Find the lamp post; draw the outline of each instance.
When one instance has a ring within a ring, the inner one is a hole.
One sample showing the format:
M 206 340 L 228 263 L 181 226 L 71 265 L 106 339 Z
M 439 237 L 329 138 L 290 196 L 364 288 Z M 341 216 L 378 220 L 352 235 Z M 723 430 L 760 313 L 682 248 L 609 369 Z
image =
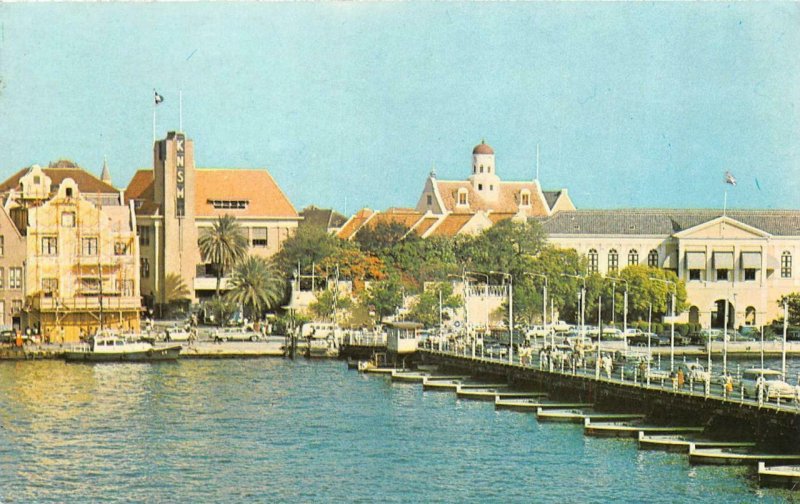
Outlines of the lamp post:
M 535 273 L 531 272 L 526 274 L 531 276 L 540 277 L 544 279 L 543 292 L 543 325 L 545 333 L 545 339 L 548 332 L 547 315 L 547 299 L 548 279 L 546 275 L 539 273 Z
M 670 371 L 674 371 L 674 335 L 675 321 L 674 323 L 675 313 L 676 285 L 674 281 L 650 277 L 651 280 L 661 282 L 672 286 L 670 309 L 671 328 L 670 335 Z
M 489 278 L 487 274 L 480 272 L 470 271 L 464 270 L 463 274 L 466 288 L 467 292 L 469 286 L 466 280 L 468 276 L 481 276 L 485 278 L 485 297 L 488 297 L 488 290 Z M 488 330 L 488 318 L 484 328 Z M 475 347 L 475 342 L 473 337 L 473 342 L 472 346 Z M 465 304 L 466 302 L 466 295 L 465 297 Z M 474 350 L 473 352 L 473 358 L 474 356 Z
M 514 327 L 513 320 L 513 275 L 507 272 L 489 271 L 490 274 L 497 274 L 509 278 L 509 283 L 508 296 L 509 300 L 508 304 L 509 308 L 509 343 L 508 360 L 511 365 L 513 362 L 513 331 Z
M 786 347 L 787 341 L 788 319 L 788 298 L 784 296 L 783 309 L 784 307 L 783 325 L 782 348 L 782 371 L 783 381 L 786 381 Z
M 586 283 L 586 279 L 585 275 L 570 274 L 562 273 L 561 276 L 579 279 L 582 280 L 582 287 L 579 300 L 580 304 L 580 333 L 582 339 L 585 335 L 584 319 L 585 311 L 585 305 Z

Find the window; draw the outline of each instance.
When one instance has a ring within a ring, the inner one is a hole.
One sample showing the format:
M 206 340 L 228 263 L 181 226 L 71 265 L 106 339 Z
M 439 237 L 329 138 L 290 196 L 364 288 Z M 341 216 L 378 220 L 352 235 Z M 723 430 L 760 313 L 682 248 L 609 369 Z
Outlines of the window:
M 467 192 L 464 190 L 460 190 L 458 193 L 458 200 L 457 204 L 460 205 L 467 205 Z
M 42 292 L 48 297 L 53 295 L 58 289 L 58 278 L 42 278 Z
M 33 177 L 33 183 L 38 185 L 39 183 L 40 185 L 40 176 L 37 175 Z
M 589 269 L 589 273 L 596 273 L 598 270 L 598 252 L 594 249 L 590 249 L 588 253 Z
M 701 276 L 701 270 L 699 269 L 690 269 L 689 272 L 689 280 L 692 281 L 699 281 L 702 279 Z
M 267 247 L 268 242 L 267 237 L 268 228 L 252 228 L 252 238 L 251 247 Z
M 0 257 L 4 256 L 4 236 L 2 235 L 0 235 Z
M 73 189 L 68 187 L 65 192 L 67 198 L 71 198 L 73 195 Z
M 716 272 L 716 277 L 717 281 L 725 281 L 729 280 L 729 271 L 731 270 L 725 269 L 717 269 Z
M 648 254 L 648 266 L 653 267 L 658 267 L 659 265 L 659 255 L 657 251 L 658 250 L 652 249 Z
M 80 279 L 80 288 L 83 293 L 87 293 L 94 294 L 100 293 L 101 289 L 101 282 L 99 278 L 95 277 L 85 277 Z
M 63 212 L 61 215 L 61 227 L 75 227 L 75 212 Z
M 4 289 L 5 287 L 5 269 L 1 267 L 0 268 L 0 289 Z
M 618 271 L 618 266 L 619 262 L 618 253 L 615 248 L 609 251 L 608 258 L 608 272 L 614 272 Z
M 757 270 L 753 268 L 746 268 L 744 271 L 744 280 L 747 281 L 755 281 L 756 279 L 756 272 Z
M 484 173 L 484 166 L 482 165 L 480 165 L 480 173 Z
M 22 311 L 23 304 L 21 299 L 17 299 L 16 300 L 12 300 L 11 309 L 12 313 L 18 313 Z
M 482 184 L 478 184 L 478 190 L 482 190 L 483 189 L 483 185 Z
M 781 256 L 781 278 L 792 278 L 792 257 L 790 251 L 784 251 Z
M 116 243 L 115 241 L 114 251 L 117 256 L 123 255 L 127 255 L 128 253 L 128 242 L 118 241 Z
M 22 288 L 22 267 L 10 267 L 9 270 L 9 288 L 17 290 Z
M 57 246 L 58 242 L 56 237 L 49 237 L 45 236 L 47 237 L 42 237 L 41 244 L 41 255 L 58 255 L 58 248 Z
M 131 280 L 116 280 L 116 290 L 123 296 L 133 296 L 134 294 L 133 290 L 134 282 Z
M 433 201 L 432 195 L 428 194 L 430 195 L 427 195 L 427 205 L 430 206 L 432 205 L 432 201 Z
M 639 262 L 638 251 L 635 249 L 630 249 L 628 255 L 628 265 L 637 265 Z
M 490 191 L 493 191 L 493 185 L 490 185 Z
M 530 206 L 530 196 L 529 192 L 525 191 L 521 192 L 520 201 L 521 206 Z
M 756 325 L 756 309 L 752 306 L 748 306 L 745 311 L 745 325 L 752 326 Z
M 95 237 L 82 238 L 82 256 L 93 256 L 97 255 L 98 251 L 98 239 Z
M 139 236 L 139 240 L 140 246 L 150 246 L 150 228 L 147 226 L 137 226 L 137 232 Z
M 148 278 L 150 273 L 149 268 L 149 262 L 147 258 L 140 258 L 140 276 L 143 278 Z
M 249 203 L 249 200 L 215 200 L 209 199 L 208 202 L 216 209 L 246 209 Z

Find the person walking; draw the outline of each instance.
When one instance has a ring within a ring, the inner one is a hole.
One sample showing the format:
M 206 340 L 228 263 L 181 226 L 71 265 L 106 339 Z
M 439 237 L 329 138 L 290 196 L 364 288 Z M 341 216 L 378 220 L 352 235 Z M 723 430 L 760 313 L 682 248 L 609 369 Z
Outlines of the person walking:
M 684 386 L 685 380 L 685 376 L 682 368 L 679 368 L 677 372 L 677 387 L 680 391 Z

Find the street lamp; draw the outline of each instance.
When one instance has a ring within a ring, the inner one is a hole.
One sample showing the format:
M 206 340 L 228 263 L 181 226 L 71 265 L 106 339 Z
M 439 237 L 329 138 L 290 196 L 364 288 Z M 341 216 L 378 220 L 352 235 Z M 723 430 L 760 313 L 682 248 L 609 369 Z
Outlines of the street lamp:
M 671 323 L 670 346 L 670 371 L 674 371 L 674 335 L 675 321 L 674 323 L 675 313 L 676 285 L 674 281 L 652 277 L 650 277 L 650 280 L 661 282 L 672 286 L 673 289 L 671 294 L 670 313 Z
M 617 281 L 624 282 L 625 286 L 624 294 L 623 313 L 623 340 L 626 347 L 627 347 L 627 322 L 628 300 L 628 284 L 627 280 L 622 278 L 616 277 L 609 277 L 612 281 L 612 288 L 614 291 L 612 295 L 612 299 L 615 299 L 615 284 Z M 614 306 L 612 303 L 612 307 Z M 613 314 L 612 317 L 613 320 Z
M 543 325 L 545 333 L 545 338 L 548 331 L 547 318 L 547 299 L 548 279 L 545 274 L 531 272 L 527 272 L 524 274 L 535 277 L 540 277 L 544 279 L 543 294 Z M 553 346 L 555 346 L 554 343 L 554 335 L 553 338 Z
M 513 362 L 513 331 L 514 327 L 513 322 L 513 275 L 507 272 L 489 271 L 490 274 L 498 274 L 509 279 L 509 318 L 509 345 L 508 360 L 511 365 Z
M 582 280 L 582 288 L 580 294 L 580 334 L 582 339 L 585 335 L 585 329 L 584 325 L 585 319 L 585 305 L 586 283 L 586 276 L 584 275 L 570 274 L 562 273 L 561 276 L 579 279 Z

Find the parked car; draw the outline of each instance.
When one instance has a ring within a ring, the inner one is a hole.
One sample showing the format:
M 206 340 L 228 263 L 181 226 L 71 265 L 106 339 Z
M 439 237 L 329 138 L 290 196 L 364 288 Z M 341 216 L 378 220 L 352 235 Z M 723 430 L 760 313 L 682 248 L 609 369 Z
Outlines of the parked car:
M 261 338 L 260 334 L 248 328 L 222 328 L 214 331 L 214 342 L 240 341 L 257 341 Z
M 639 331 L 639 334 L 629 335 L 627 338 L 628 344 L 634 346 L 647 346 L 649 340 L 651 346 L 655 346 L 659 344 L 658 336 L 653 333 L 647 333 Z

